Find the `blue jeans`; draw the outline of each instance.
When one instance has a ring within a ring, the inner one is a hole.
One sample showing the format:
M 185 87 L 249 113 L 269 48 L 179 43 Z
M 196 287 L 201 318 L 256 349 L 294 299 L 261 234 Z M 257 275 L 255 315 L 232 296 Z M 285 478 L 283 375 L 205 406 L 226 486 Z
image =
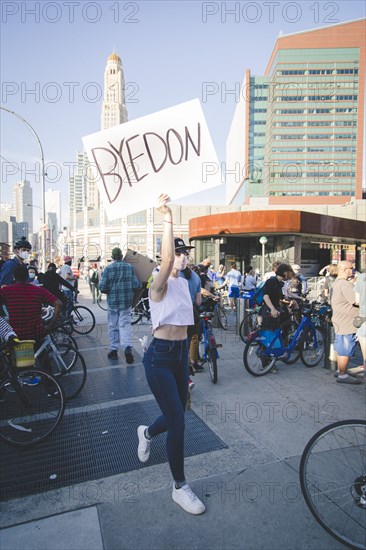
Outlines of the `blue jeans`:
M 132 342 L 131 311 L 131 307 L 125 310 L 112 310 L 108 307 L 108 328 L 110 343 L 110 350 L 117 350 L 121 347 L 127 348 L 132 346 Z
M 74 293 L 72 290 L 65 288 L 64 288 L 63 292 L 67 298 L 67 303 L 66 312 L 68 316 L 70 316 L 73 308 Z
M 143 358 L 147 382 L 161 410 L 162 414 L 149 426 L 148 431 L 151 438 L 167 431 L 166 446 L 168 459 L 173 478 L 177 482 L 185 482 L 184 467 L 184 446 L 185 412 L 188 388 L 188 340 L 174 341 L 153 338 L 151 343 Z

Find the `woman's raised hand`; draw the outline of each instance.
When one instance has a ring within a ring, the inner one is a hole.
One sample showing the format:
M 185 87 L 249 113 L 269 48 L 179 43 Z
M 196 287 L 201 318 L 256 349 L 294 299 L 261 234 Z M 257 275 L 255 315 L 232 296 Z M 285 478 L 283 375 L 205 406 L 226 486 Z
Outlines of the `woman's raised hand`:
M 161 194 L 158 199 L 158 202 L 156 207 L 159 211 L 160 212 L 164 214 L 167 213 L 171 213 L 171 211 L 170 207 L 167 206 L 167 203 L 171 201 L 170 197 L 166 194 Z

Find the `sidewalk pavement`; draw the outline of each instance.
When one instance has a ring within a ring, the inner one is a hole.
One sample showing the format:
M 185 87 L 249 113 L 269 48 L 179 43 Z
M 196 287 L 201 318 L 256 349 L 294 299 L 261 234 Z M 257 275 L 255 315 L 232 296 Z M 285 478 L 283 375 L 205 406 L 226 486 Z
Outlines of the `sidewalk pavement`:
M 309 549 L 320 550 L 345 548 L 318 526 L 307 508 L 302 496 L 298 476 L 300 458 L 306 444 L 312 435 L 324 426 L 337 420 L 352 418 L 365 418 L 365 385 L 347 386 L 337 384 L 332 372 L 321 367 L 309 369 L 299 363 L 290 366 L 278 361 L 279 373 L 257 378 L 250 376 L 243 367 L 243 343 L 235 333 L 234 318 L 229 315 L 229 331 L 216 330 L 217 339 L 222 345 L 218 362 L 219 376 L 217 385 L 212 384 L 207 369 L 193 378 L 195 386 L 192 392 L 192 409 L 226 444 L 227 448 L 185 458 L 186 479 L 208 508 L 203 516 L 191 516 L 179 508 L 171 499 L 172 482 L 168 464 L 146 465 L 140 469 L 55 490 L 1 502 L 1 518 L 0 550 L 67 550 L 218 549 L 222 550 L 241 549 Z M 78 338 L 79 348 L 87 359 L 89 381 L 93 378 L 95 367 L 102 367 L 106 373 L 116 372 L 116 367 L 106 357 L 108 351 L 107 314 L 92 302 L 88 289 L 81 283 L 80 303 L 94 310 L 98 325 L 91 335 Z M 140 324 L 134 327 L 135 365 L 127 366 L 122 352 L 117 367 L 121 374 L 129 368 L 135 378 L 143 377 L 142 352 L 138 339 L 148 332 L 148 325 Z M 136 397 L 123 397 L 116 402 L 97 404 L 106 407 L 153 401 L 153 397 L 149 394 Z

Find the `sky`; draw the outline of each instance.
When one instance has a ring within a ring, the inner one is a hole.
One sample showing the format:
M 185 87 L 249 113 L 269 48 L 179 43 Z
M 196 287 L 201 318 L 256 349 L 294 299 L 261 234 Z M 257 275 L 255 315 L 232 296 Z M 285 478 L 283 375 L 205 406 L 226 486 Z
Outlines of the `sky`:
M 64 225 L 66 221 L 68 180 L 76 158 L 76 151 L 82 151 L 82 137 L 100 130 L 104 70 L 108 56 L 114 51 L 121 57 L 125 79 L 126 106 L 131 120 L 199 97 L 220 162 L 225 161 L 225 145 L 238 98 L 239 87 L 248 67 L 254 75 L 263 75 L 279 33 L 288 34 L 366 17 L 365 2 L 359 1 L 238 1 L 109 1 L 74 1 L 33 2 L 2 1 L 1 6 L 1 105 L 23 117 L 36 131 L 43 147 L 47 172 L 46 189 L 59 189 L 62 194 Z M 39 174 L 40 155 L 37 141 L 24 123 L 1 109 L 1 177 L 0 202 L 12 202 L 12 189 L 14 182 L 20 179 L 29 179 L 33 188 L 34 220 L 40 219 L 42 201 Z M 215 197 L 224 204 L 224 189 L 219 187 Z

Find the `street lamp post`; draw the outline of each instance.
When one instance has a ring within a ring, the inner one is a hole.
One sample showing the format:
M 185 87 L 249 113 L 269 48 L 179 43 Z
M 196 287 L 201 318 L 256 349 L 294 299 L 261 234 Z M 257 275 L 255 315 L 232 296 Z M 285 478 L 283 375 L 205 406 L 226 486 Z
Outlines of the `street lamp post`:
M 262 246 L 261 267 L 262 277 L 262 278 L 264 277 L 265 267 L 265 246 L 268 241 L 267 237 L 263 236 L 261 236 L 259 240 L 259 241 Z
M 46 216 L 45 193 L 45 175 L 44 158 L 44 154 L 41 142 L 38 135 L 34 129 L 29 122 L 20 115 L 14 111 L 8 109 L 2 106 L 0 106 L 1 109 L 15 116 L 25 124 L 31 132 L 35 138 L 38 144 L 40 150 L 41 158 L 41 179 L 42 201 L 42 210 L 44 225 L 46 222 Z M 42 270 L 44 273 L 46 266 L 46 244 L 45 233 L 42 242 Z

